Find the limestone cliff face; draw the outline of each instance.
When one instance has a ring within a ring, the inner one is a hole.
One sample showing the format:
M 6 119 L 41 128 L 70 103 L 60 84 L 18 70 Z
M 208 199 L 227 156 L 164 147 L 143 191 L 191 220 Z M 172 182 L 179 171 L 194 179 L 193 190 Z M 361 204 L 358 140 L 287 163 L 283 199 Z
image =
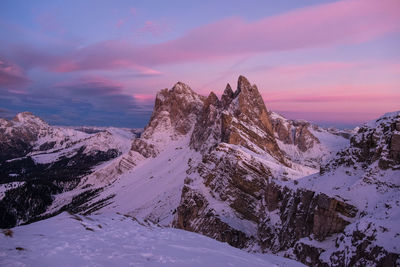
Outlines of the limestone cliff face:
M 335 156 L 336 152 L 347 146 L 352 132 L 351 130 L 340 130 L 332 128 L 326 128 L 315 125 L 303 120 L 296 120 L 288 119 L 274 112 L 269 111 L 269 113 L 275 137 L 280 148 L 284 153 L 286 157 L 292 161 L 309 167 L 314 169 L 319 170 L 320 166 L 326 163 Z
M 363 213 L 359 206 L 339 195 L 323 193 L 306 187 L 298 186 L 296 181 L 282 182 L 279 177 L 280 173 L 290 172 L 290 164 L 279 147 L 277 141 L 297 147 L 301 152 L 306 153 L 321 145 L 315 134 L 325 135 L 331 133 L 336 136 L 343 135 L 319 128 L 315 129 L 309 123 L 300 121 L 279 121 L 269 115 L 256 87 L 251 85 L 245 78 L 241 77 L 238 82 L 238 88 L 235 92 L 227 85 L 220 101 L 213 93 L 206 99 L 201 113 L 196 122 L 190 143 L 191 147 L 203 154 L 201 163 L 191 162 L 188 170 L 174 222 L 175 227 L 200 233 L 240 248 L 264 252 L 283 253 L 287 256 L 301 261 L 309 266 L 347 266 L 350 261 L 352 265 L 375 264 L 395 264 L 399 255 L 373 243 L 375 239 L 370 235 L 359 234 L 354 228 Z M 361 129 L 351 140 L 350 145 L 336 156 L 327 166 L 332 169 L 343 161 L 350 160 L 345 165 L 353 168 L 378 160 L 381 167 L 396 170 L 398 162 L 397 134 L 398 120 L 388 123 L 378 123 L 374 129 Z M 375 260 L 366 255 L 360 256 L 363 243 L 365 247 L 369 239 L 368 246 L 381 256 Z M 272 157 L 279 165 L 271 164 L 267 157 Z M 335 244 L 328 249 L 321 244 Z M 357 252 L 347 252 L 354 248 Z M 356 157 L 360 161 L 353 162 Z
M 332 235 L 343 231 L 357 213 L 357 209 L 349 204 L 330 196 L 303 189 L 296 190 L 281 184 L 275 180 L 268 166 L 254 158 L 249 158 L 244 154 L 229 145 L 220 144 L 210 155 L 204 156 L 201 165 L 190 167 L 182 194 L 181 203 L 177 210 L 175 226 L 179 228 L 200 233 L 241 248 L 258 247 L 265 252 L 275 252 L 284 251 L 294 246 L 301 238 L 308 237 L 321 241 Z M 196 178 L 197 174 L 201 178 Z
M 277 135 L 277 138 L 286 144 L 292 144 L 298 147 L 300 151 L 304 152 L 312 148 L 316 144 L 320 143 L 319 139 L 313 135 L 310 131 L 311 125 L 309 122 L 301 121 L 296 121 L 292 120 L 286 121 L 278 118 L 278 119 L 273 120 L 272 125 L 274 131 Z
M 251 84 L 245 77 L 239 76 L 237 89 L 234 93 L 228 83 L 220 101 L 213 92 L 210 94 L 205 103 L 201 116 L 199 116 L 192 135 L 190 144 L 192 148 L 203 152 L 215 148 L 220 142 L 242 146 L 256 153 L 265 152 L 277 159 L 281 163 L 285 165 L 291 164 L 284 157 L 282 152 L 279 148 L 274 137 L 273 130 L 269 116 L 263 100 L 256 86 Z
M 201 111 L 203 106 L 204 98 L 196 93 L 187 85 L 181 82 L 177 82 L 170 90 L 166 89 L 162 90 L 157 94 L 154 109 L 149 123 L 142 135 L 144 138 L 148 138 L 157 131 L 164 130 L 169 130 L 169 126 L 179 134 L 184 135 L 188 133 L 191 129 L 197 116 Z
M 142 134 L 140 139 L 134 140 L 131 149 L 140 153 L 145 157 L 154 157 L 159 153 L 159 149 L 164 145 L 170 141 L 187 134 L 192 130 L 196 120 L 202 111 L 205 99 L 204 97 L 197 94 L 187 85 L 181 82 L 177 82 L 171 89 L 164 89 L 157 93 L 154 109 L 149 123 Z

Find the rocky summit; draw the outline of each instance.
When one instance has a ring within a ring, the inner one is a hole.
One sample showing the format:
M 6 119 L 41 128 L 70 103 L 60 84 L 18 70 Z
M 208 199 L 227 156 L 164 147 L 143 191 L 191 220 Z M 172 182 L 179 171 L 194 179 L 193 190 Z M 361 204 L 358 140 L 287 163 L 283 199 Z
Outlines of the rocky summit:
M 50 126 L 32 114 L 22 112 L 13 120 L 0 120 L 1 173 L 0 210 L 0 226 L 4 228 L 47 218 L 65 211 L 82 215 L 117 213 L 133 220 L 150 222 L 154 225 L 177 228 L 198 233 L 247 251 L 275 254 L 299 261 L 309 266 L 395 266 L 400 264 L 400 198 L 400 112 L 389 113 L 352 131 L 321 127 L 306 121 L 288 119 L 267 109 L 256 85 L 252 85 L 244 76 L 240 76 L 235 91 L 228 83 L 220 99 L 213 91 L 206 97 L 197 94 L 186 84 L 178 82 L 170 89 L 163 89 L 156 96 L 154 109 L 149 123 L 141 133 L 128 129 L 105 128 L 80 130 L 76 129 Z

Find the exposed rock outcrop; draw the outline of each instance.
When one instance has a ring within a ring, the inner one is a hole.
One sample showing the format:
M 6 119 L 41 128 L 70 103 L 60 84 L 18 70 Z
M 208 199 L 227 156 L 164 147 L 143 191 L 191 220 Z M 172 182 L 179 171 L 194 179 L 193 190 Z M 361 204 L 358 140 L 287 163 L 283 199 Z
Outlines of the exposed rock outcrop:
M 286 250 L 294 246 L 298 240 L 304 237 L 308 237 L 321 241 L 333 234 L 342 232 L 356 214 L 357 210 L 354 206 L 324 194 L 317 194 L 313 191 L 301 189 L 295 190 L 275 182 L 268 166 L 254 158 L 246 158 L 245 154 L 228 145 L 220 144 L 211 155 L 204 156 L 201 164 L 188 170 L 188 174 L 182 194 L 181 203 L 177 210 L 175 226 L 186 230 L 195 231 L 239 247 L 259 247 L 262 251 L 277 252 Z M 219 231 L 228 227 L 233 228 L 225 231 L 230 232 L 229 239 L 225 232 Z M 201 177 L 196 179 L 196 174 Z M 210 222 L 214 227 L 209 227 Z
M 280 148 L 291 161 L 319 170 L 320 166 L 326 163 L 335 156 L 336 152 L 340 150 L 348 145 L 351 132 L 350 130 L 341 130 L 330 128 L 325 128 L 315 125 L 303 120 L 289 120 L 274 112 L 269 112 L 274 133 L 278 144 Z
M 167 143 L 171 140 L 175 140 L 187 134 L 192 131 L 195 122 L 202 111 L 205 99 L 204 97 L 196 93 L 187 85 L 181 82 L 177 82 L 171 89 L 164 89 L 157 93 L 154 109 L 149 123 L 144 130 L 139 139 L 134 140 L 131 149 L 141 154 L 145 157 L 155 157 L 163 147 Z
M 272 124 L 274 130 L 277 134 L 278 139 L 282 141 L 283 143 L 288 144 L 292 144 L 296 146 L 303 152 L 307 150 L 313 148 L 314 144 L 318 144 L 320 143 L 319 139 L 312 134 L 309 129 L 312 125 L 308 122 L 302 121 L 298 121 L 290 120 L 289 123 L 285 123 L 285 121 L 281 119 L 275 119 Z
M 376 162 L 381 169 L 389 169 L 400 170 L 400 132 L 399 128 L 400 120 L 400 112 L 395 112 L 386 114 L 377 120 L 366 124 L 360 127 L 356 133 L 350 138 L 351 149 L 346 149 L 339 152 L 340 156 L 330 162 L 321 168 L 321 173 L 338 168 L 340 166 L 351 166 L 355 168 L 361 167 L 362 169 L 366 169 Z
M 357 231 L 353 230 L 358 220 L 364 220 L 362 207 L 339 195 L 323 193 L 296 182 L 281 182 L 275 166 L 262 158 L 269 155 L 280 163 L 280 167 L 285 166 L 279 159 L 279 154 L 284 154 L 278 146 L 278 155 L 271 140 L 267 137 L 274 139 L 274 132 L 281 144 L 292 145 L 300 151 L 299 156 L 319 148 L 322 153 L 326 148 L 321 148 L 321 144 L 316 135 L 324 135 L 331 134 L 343 139 L 347 134 L 333 133 L 328 129 L 314 127 L 307 122 L 287 121 L 279 121 L 263 115 L 264 108 L 249 110 L 249 107 L 257 107 L 258 101 L 252 102 L 245 96 L 253 94 L 252 100 L 257 99 L 258 90 L 241 77 L 235 93 L 228 85 L 220 101 L 212 94 L 207 98 L 202 114 L 196 124 L 191 140 L 191 146 L 203 153 L 202 162 L 197 165 L 191 164 L 173 226 L 191 231 L 195 231 L 235 246 L 252 250 L 277 253 L 279 252 L 312 266 L 341 266 L 371 264 L 395 264 L 399 257 L 399 253 L 393 253 L 370 240 L 367 246 L 381 256 L 373 260 L 367 256 L 359 256 L 366 241 L 348 243 L 350 239 L 357 237 Z M 395 171 L 397 167 L 397 121 L 378 125 L 376 130 L 362 129 L 352 138 L 350 146 L 338 154 L 327 166 L 339 166 L 343 160 L 350 160 L 344 165 L 353 168 L 365 164 L 370 164 L 378 160 L 381 169 L 390 168 Z M 267 145 L 260 142 L 255 133 L 263 138 Z M 376 149 L 375 143 L 382 144 L 381 149 Z M 281 173 L 288 172 L 284 168 Z M 340 188 L 339 184 L 333 190 Z
M 234 93 L 228 83 L 220 101 L 213 92 L 210 94 L 206 101 L 201 115 L 197 121 L 191 139 L 190 146 L 195 149 L 204 152 L 214 148 L 221 142 L 242 146 L 256 153 L 265 152 L 277 159 L 282 164 L 289 165 L 275 140 L 272 127 L 268 113 L 263 100 L 256 86 L 251 84 L 245 77 L 239 76 L 237 89 Z

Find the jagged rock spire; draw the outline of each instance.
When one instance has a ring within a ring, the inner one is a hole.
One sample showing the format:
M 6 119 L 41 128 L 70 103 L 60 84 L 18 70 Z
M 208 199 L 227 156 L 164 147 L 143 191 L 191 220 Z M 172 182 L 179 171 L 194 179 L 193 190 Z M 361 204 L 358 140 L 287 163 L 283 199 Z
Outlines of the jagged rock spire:
M 234 99 L 235 95 L 229 83 L 226 86 L 226 87 L 221 98 L 221 103 L 222 101 L 223 106 L 226 106 L 230 104 L 233 99 Z
M 182 82 L 178 82 L 170 89 L 164 89 L 157 93 L 153 112 L 150 121 L 142 135 L 145 139 L 150 139 L 154 133 L 160 132 L 169 132 L 172 134 L 187 134 L 193 126 L 197 115 L 201 112 L 205 99 L 203 96 L 201 96 L 192 90 L 189 86 Z
M 216 146 L 222 142 L 243 146 L 256 152 L 262 150 L 272 155 L 279 161 L 286 164 L 283 154 L 279 148 L 274 137 L 270 120 L 263 100 L 256 86 L 251 84 L 244 76 L 239 76 L 237 89 L 234 93 L 229 83 L 226 87 L 220 101 L 212 92 L 207 99 L 202 112 L 197 121 L 191 139 L 191 147 L 197 150 L 206 150 Z
M 205 106 L 209 105 L 213 105 L 217 107 L 218 106 L 220 105 L 220 101 L 214 92 L 211 92 L 207 98 L 205 102 Z
M 243 90 L 250 89 L 251 87 L 251 85 L 247 78 L 241 75 L 240 75 L 238 79 L 238 83 L 237 90 L 239 90 L 239 92 Z

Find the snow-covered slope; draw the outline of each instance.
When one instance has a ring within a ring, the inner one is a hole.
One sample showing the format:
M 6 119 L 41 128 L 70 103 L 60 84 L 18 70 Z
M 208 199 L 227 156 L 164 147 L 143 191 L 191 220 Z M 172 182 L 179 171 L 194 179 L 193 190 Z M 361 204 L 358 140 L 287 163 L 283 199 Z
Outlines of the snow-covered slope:
M 323 248 L 321 258 L 330 265 L 334 265 L 339 262 L 343 262 L 348 265 L 358 264 L 369 265 L 381 264 L 389 266 L 394 262 L 400 263 L 399 257 L 400 251 L 400 128 L 400 111 L 387 114 L 358 128 L 357 132 L 351 137 L 350 145 L 341 151 L 321 169 L 321 173 L 298 180 L 297 187 L 323 193 L 337 198 L 356 207 L 359 211 L 357 215 L 345 229 L 336 237 L 319 244 L 314 242 L 314 246 Z M 391 256 L 395 260 L 388 260 Z
M 11 229 L 12 233 L 7 236 L 0 232 L 0 266 L 9 266 L 126 266 L 227 266 L 305 266 L 297 262 L 280 257 L 264 254 L 251 254 L 232 247 L 226 244 L 198 234 L 170 228 L 161 228 L 145 222 L 136 220 L 132 217 L 115 214 L 100 215 L 87 217 L 63 213 L 55 217 L 28 225 Z
M 71 127 L 57 127 L 49 125 L 41 119 L 28 112 L 23 112 L 16 115 L 14 119 L 10 121 L 1 119 L 0 130 L 0 143 L 2 147 L 1 156 L 5 159 L 9 161 L 21 160 L 30 157 L 37 163 L 44 164 L 55 162 L 62 157 L 70 158 L 75 155 L 80 148 L 84 147 L 83 153 L 89 155 L 94 154 L 99 151 L 105 152 L 111 149 L 115 150 L 120 154 L 124 153 L 130 150 L 131 142 L 135 136 L 136 131 L 129 129 L 122 129 L 110 127 L 108 128 L 97 128 L 91 131 L 82 127 L 77 130 Z M 20 155 L 14 156 L 9 150 L 14 150 Z M 15 144 L 23 146 L 24 150 L 19 150 Z M 85 130 L 93 133 L 86 133 Z
M 350 136 L 353 131 L 346 130 L 342 130 L 331 128 L 324 128 L 302 120 L 289 120 L 274 112 L 270 112 L 270 115 L 275 136 L 280 149 L 294 162 L 310 167 L 319 171 L 319 167 L 333 157 L 340 150 L 348 145 Z
M 198 162 L 201 157 L 199 153 L 189 149 L 189 136 L 185 136 L 177 140 L 170 141 L 155 158 L 146 158 L 135 152 L 131 152 L 115 160 L 105 167 L 84 178 L 81 183 L 74 191 L 61 194 L 55 196 L 55 200 L 52 206 L 48 208 L 48 213 L 54 212 L 61 207 L 69 203 L 74 196 L 90 188 L 91 190 L 100 189 L 100 193 L 85 203 L 85 205 L 89 206 L 112 196 L 103 206 L 96 211 L 98 213 L 119 212 L 141 218 L 145 218 L 159 223 L 165 226 L 171 226 L 173 217 L 180 200 L 181 192 L 186 175 L 187 165 L 188 161 Z M 114 171 L 119 167 L 121 161 L 126 160 L 124 157 L 130 158 L 133 164 L 131 168 L 118 172 Z
M 130 151 L 131 145 L 137 132 L 127 129 L 107 128 L 92 130 L 86 127 L 86 132 L 68 127 L 57 127 L 49 125 L 41 119 L 28 112 L 24 112 L 16 115 L 13 120 L 0 119 L 0 182 L 2 190 L 0 196 L 0 227 L 8 227 L 31 220 L 45 211 L 47 206 L 53 202 L 53 195 L 71 190 L 80 182 L 80 178 L 89 174 L 97 169 L 102 168 L 102 164 Z

